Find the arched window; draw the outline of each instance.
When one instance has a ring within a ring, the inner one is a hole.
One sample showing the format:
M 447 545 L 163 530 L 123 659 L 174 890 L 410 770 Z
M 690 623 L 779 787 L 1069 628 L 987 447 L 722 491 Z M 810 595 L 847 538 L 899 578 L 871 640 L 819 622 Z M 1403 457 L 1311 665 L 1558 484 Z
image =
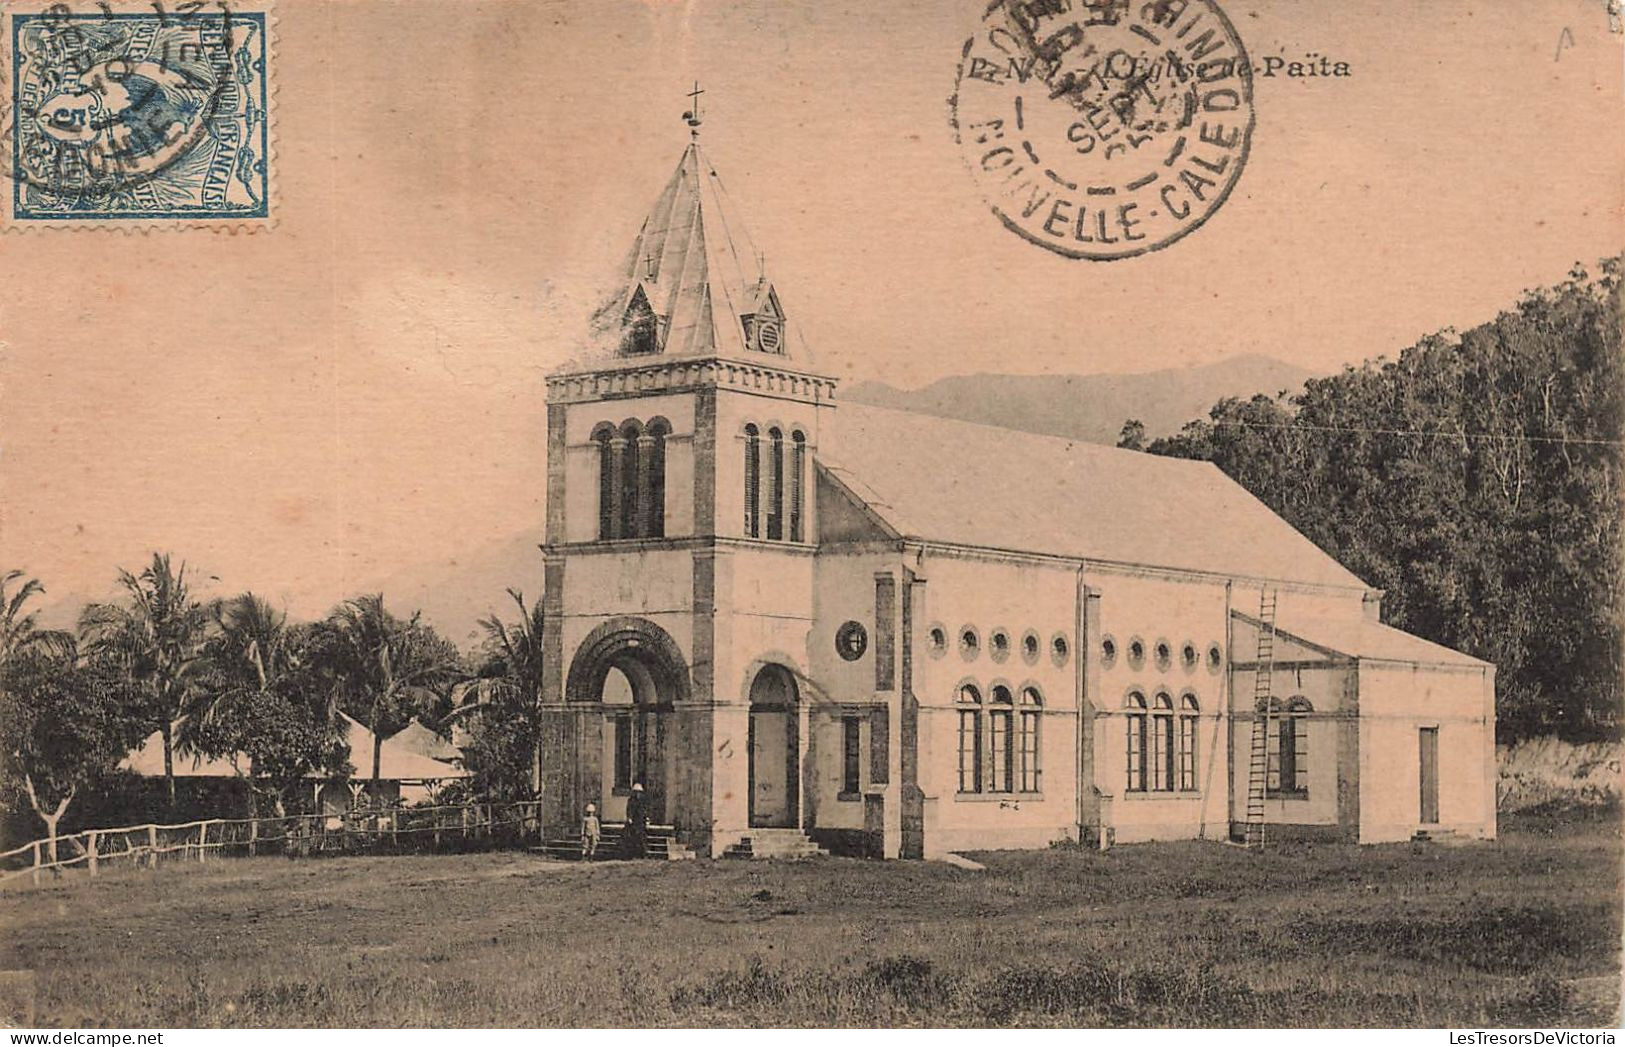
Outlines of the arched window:
M 804 489 L 806 462 L 806 437 L 800 430 L 792 431 L 792 454 L 789 480 L 790 490 L 790 540 L 794 542 L 804 542 L 804 532 L 805 500 Z
M 768 466 L 769 475 L 768 488 L 768 503 L 766 515 L 766 537 L 770 540 L 783 540 L 784 478 L 784 442 L 782 430 L 773 426 L 768 433 L 770 444 Z
M 1040 718 L 1043 698 L 1035 687 L 1024 687 L 1021 692 L 1018 733 L 1020 757 L 1020 791 L 1025 792 L 1041 792 Z
M 1195 694 L 1185 693 L 1180 700 L 1179 725 L 1179 744 L 1178 789 L 1190 791 L 1197 789 L 1198 740 L 1199 706 Z
M 615 538 L 615 526 L 618 518 L 616 502 L 617 488 L 615 477 L 616 458 L 612 442 L 615 430 L 607 424 L 602 424 L 593 430 L 592 439 L 598 446 L 599 472 L 599 513 L 598 536 L 601 541 Z
M 664 538 L 665 508 L 666 441 L 671 427 L 662 419 L 654 419 L 649 425 L 647 434 L 649 443 L 648 453 L 649 457 L 645 515 L 643 534 L 647 537 Z
M 990 732 L 990 751 L 992 771 L 992 791 L 1004 793 L 1013 792 L 1016 784 L 1014 765 L 1015 753 L 1014 706 L 1012 694 L 1008 686 L 996 685 L 991 690 L 991 707 L 988 713 Z
M 1174 790 L 1175 752 L 1175 729 L 1172 698 L 1165 692 L 1158 692 L 1154 699 L 1152 719 L 1152 791 L 1170 791 Z
M 619 522 L 618 537 L 627 538 L 639 537 L 640 532 L 639 494 L 642 486 L 639 471 L 642 466 L 640 440 L 642 428 L 637 422 L 629 421 L 622 426 L 620 437 L 624 442 L 621 451 Z
M 979 793 L 983 791 L 982 755 L 981 693 L 974 685 L 966 684 L 961 687 L 957 697 L 958 709 L 959 792 L 964 793 Z
M 750 537 L 760 537 L 760 449 L 759 430 L 755 424 L 746 424 L 744 431 L 745 442 L 744 451 L 744 472 L 745 534 Z
M 1308 715 L 1313 711 L 1310 703 L 1300 696 L 1291 699 L 1282 711 L 1279 701 L 1271 701 L 1267 713 L 1275 722 L 1267 724 L 1267 796 L 1300 799 L 1308 797 Z
M 1129 694 L 1127 700 L 1127 753 L 1126 757 L 1127 777 L 1126 790 L 1130 792 L 1144 792 L 1147 788 L 1147 777 L 1146 773 L 1148 732 L 1146 699 L 1142 693 L 1136 691 Z

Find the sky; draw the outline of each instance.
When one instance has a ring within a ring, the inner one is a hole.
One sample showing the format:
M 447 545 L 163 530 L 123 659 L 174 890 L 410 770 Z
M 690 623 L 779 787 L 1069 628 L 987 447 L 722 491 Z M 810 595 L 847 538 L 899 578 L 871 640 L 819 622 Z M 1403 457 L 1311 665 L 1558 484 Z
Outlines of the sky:
M 318 615 L 342 598 L 430 568 L 445 572 L 479 546 L 541 540 L 547 371 L 574 354 L 585 322 L 689 139 L 681 118 L 694 80 L 704 86 L 702 144 L 760 247 L 786 310 L 828 374 L 914 387 L 948 374 L 1143 372 L 1258 352 L 1322 371 L 1399 350 L 1438 328 L 1472 326 L 1534 287 L 1622 248 L 1621 44 L 1601 0 L 1224 3 L 1252 58 L 1322 55 L 1349 65 L 1347 78 L 1257 79 L 1252 155 L 1233 195 L 1202 229 L 1164 250 L 1112 263 L 1061 258 L 1012 234 L 988 211 L 952 137 L 948 105 L 961 46 L 976 26 L 982 0 L 739 3 L 597 0 L 569 3 L 285 0 L 277 5 L 274 228 L 252 234 L 35 230 L 0 234 L 0 563 L 43 579 L 53 609 L 108 595 L 115 572 L 169 549 L 218 592 L 256 590 L 300 616 Z

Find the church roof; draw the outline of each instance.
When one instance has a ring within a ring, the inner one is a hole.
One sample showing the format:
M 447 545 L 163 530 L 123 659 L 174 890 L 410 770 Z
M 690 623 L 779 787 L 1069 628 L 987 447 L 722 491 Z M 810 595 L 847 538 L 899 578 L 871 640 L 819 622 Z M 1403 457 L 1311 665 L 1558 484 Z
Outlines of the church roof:
M 640 230 L 623 265 L 615 291 L 594 316 L 592 357 L 643 360 L 653 357 L 727 356 L 763 362 L 808 362 L 795 325 L 783 322 L 776 291 L 766 272 L 764 258 L 752 240 L 714 167 L 692 140 Z M 762 316 L 778 321 L 769 352 L 747 326 L 746 318 Z M 640 347 L 628 335 L 642 316 L 654 330 L 652 341 Z
M 912 413 L 844 402 L 819 436 L 818 461 L 899 536 L 984 548 L 1340 587 L 1365 587 L 1364 583 L 1211 463 L 1166 457 Z
M 1493 664 L 1384 624 L 1359 618 L 1318 617 L 1301 619 L 1289 616 L 1275 623 L 1279 635 L 1341 657 L 1412 664 L 1447 665 L 1476 668 L 1488 667 Z M 1232 611 L 1232 617 L 1255 630 L 1261 627 L 1260 619 L 1239 611 Z

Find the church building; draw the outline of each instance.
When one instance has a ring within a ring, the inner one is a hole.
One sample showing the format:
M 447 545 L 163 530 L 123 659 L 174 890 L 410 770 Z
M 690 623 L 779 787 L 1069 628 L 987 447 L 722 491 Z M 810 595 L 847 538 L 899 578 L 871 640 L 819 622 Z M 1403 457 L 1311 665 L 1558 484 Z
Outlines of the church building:
M 654 821 L 703 856 L 755 839 L 801 835 L 836 853 L 921 859 L 956 851 L 1188 838 L 1251 840 L 1291 835 L 1364 842 L 1495 834 L 1494 666 L 1380 623 L 1380 596 L 1212 465 L 843 402 L 834 379 L 818 370 L 800 333 L 794 289 L 778 287 L 699 142 L 696 133 L 633 243 L 618 286 L 585 338 L 582 354 L 548 378 L 543 749 L 545 828 L 567 833 L 589 801 L 618 822 L 634 783 L 644 786 Z

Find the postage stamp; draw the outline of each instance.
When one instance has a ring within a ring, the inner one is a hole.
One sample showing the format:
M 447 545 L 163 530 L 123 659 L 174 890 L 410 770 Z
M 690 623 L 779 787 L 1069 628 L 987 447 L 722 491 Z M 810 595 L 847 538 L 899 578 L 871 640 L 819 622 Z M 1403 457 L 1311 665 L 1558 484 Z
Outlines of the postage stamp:
M 1245 168 L 1255 120 L 1251 64 L 1238 34 L 1214 0 L 994 0 L 963 49 L 949 115 L 965 161 L 994 214 L 1012 231 L 1041 247 L 1071 258 L 1111 261 L 1165 248 L 1198 229 L 1224 205 Z
M 178 225 L 252 226 L 269 224 L 273 181 L 270 11 L 264 4 L 248 10 L 224 0 L 192 0 L 167 8 L 163 0 L 113 3 L 101 0 L 93 4 L 10 5 L 4 11 L 6 94 L 3 113 L 4 222 L 7 228 L 47 225 L 111 226 Z

